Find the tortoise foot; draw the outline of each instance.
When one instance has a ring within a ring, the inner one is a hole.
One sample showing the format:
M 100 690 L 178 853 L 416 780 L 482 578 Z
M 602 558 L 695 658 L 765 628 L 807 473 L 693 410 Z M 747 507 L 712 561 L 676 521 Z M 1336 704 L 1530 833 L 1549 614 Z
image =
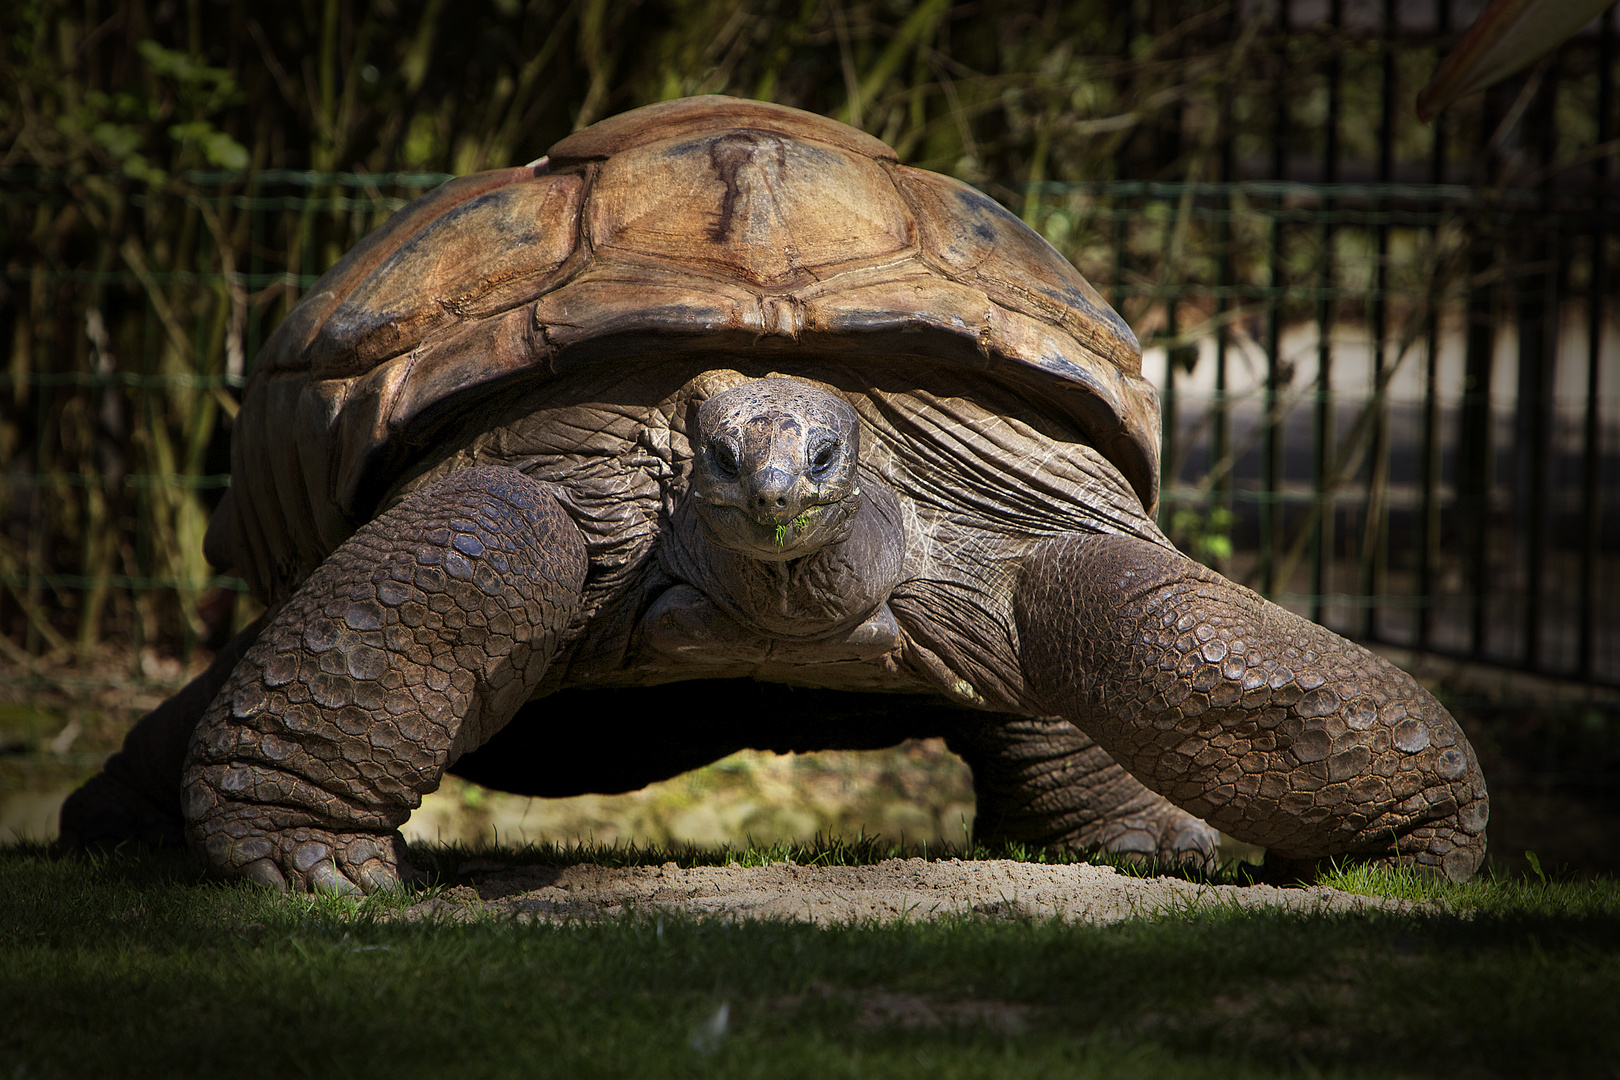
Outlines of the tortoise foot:
M 315 827 L 270 828 L 252 815 L 263 812 L 261 807 L 242 806 L 210 818 L 202 844 L 211 867 L 222 876 L 249 880 L 284 892 L 288 890 L 350 895 L 398 890 L 418 876 L 407 859 L 405 843 L 400 833 L 339 832 Z
M 1100 851 L 1124 856 L 1132 861 L 1182 867 L 1208 872 L 1217 868 L 1219 861 L 1219 832 L 1198 818 L 1165 801 L 1150 810 L 1110 820 L 1098 831 Z
M 1054 718 L 1004 717 L 993 720 L 968 720 L 947 742 L 973 769 L 977 809 L 974 827 L 976 839 L 983 844 L 1014 843 L 1084 853 L 1102 851 L 1145 863 L 1213 870 L 1218 863 L 1218 832 L 1196 816 L 1140 784 L 1087 735 L 1068 722 Z
M 1348 852 L 1329 857 L 1292 857 L 1276 851 L 1268 851 L 1259 876 L 1266 883 L 1283 885 L 1299 883 L 1310 884 L 1335 868 L 1366 865 L 1404 871 L 1430 881 L 1459 883 L 1467 881 L 1483 863 L 1486 850 L 1484 830 L 1486 808 L 1482 799 L 1466 805 L 1457 815 L 1463 822 L 1461 829 L 1442 822 L 1420 826 L 1381 851 Z

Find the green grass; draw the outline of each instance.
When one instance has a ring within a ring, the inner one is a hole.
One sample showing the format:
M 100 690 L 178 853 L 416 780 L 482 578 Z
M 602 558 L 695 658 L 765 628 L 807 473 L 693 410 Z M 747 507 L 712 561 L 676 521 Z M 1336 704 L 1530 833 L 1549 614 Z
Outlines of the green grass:
M 1620 888 L 1610 881 L 1490 880 L 1457 888 L 1356 869 L 1332 877 L 1337 886 L 1440 902 L 1417 914 L 1320 917 L 1222 910 L 1096 927 L 990 920 L 833 928 L 661 918 L 556 926 L 485 917 L 465 924 L 392 922 L 391 915 L 423 894 L 355 900 L 275 896 L 252 887 L 208 882 L 181 853 L 132 851 L 59 859 L 29 844 L 0 851 L 0 1076 L 719 1076 L 1609 1076 L 1620 1051 L 1613 1018 L 1620 995 Z M 579 855 L 579 849 L 439 849 L 447 875 L 467 857 L 531 862 Z M 790 851 L 797 861 L 861 862 L 888 854 L 878 842 L 863 841 Z M 695 861 L 765 861 L 781 852 L 765 849 L 682 855 Z M 618 848 L 588 852 L 604 861 L 641 862 L 676 853 Z

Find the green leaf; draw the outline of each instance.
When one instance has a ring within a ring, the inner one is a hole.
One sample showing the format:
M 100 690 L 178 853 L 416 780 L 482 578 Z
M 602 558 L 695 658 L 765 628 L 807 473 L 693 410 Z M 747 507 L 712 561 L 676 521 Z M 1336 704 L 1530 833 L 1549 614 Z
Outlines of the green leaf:
M 434 117 L 425 113 L 417 113 L 410 122 L 402 149 L 403 160 L 409 165 L 418 166 L 426 163 L 433 157 L 438 148 L 437 125 Z
M 205 156 L 210 163 L 225 169 L 236 170 L 246 169 L 251 161 L 247 149 L 224 132 L 214 131 L 200 140 Z
M 93 137 L 116 159 L 123 162 L 138 150 L 143 140 L 143 135 L 132 126 L 105 121 L 95 125 L 92 131 Z
M 135 153 L 130 155 L 122 164 L 124 173 L 131 178 L 157 187 L 167 182 L 167 173 L 162 169 L 151 165 L 143 154 Z
M 178 82 L 187 84 L 212 83 L 219 85 L 232 85 L 234 81 L 227 69 L 205 66 L 185 53 L 165 48 L 152 39 L 146 39 L 137 44 L 137 49 L 156 74 L 169 76 Z
M 169 128 L 169 133 L 178 143 L 194 142 L 199 146 L 209 163 L 223 168 L 237 170 L 245 169 L 251 160 L 246 148 L 225 133 L 217 130 L 208 121 L 192 121 L 174 125 Z
M 193 141 L 203 137 L 212 130 L 212 125 L 205 121 L 193 121 L 172 125 L 168 130 L 171 137 L 180 142 Z

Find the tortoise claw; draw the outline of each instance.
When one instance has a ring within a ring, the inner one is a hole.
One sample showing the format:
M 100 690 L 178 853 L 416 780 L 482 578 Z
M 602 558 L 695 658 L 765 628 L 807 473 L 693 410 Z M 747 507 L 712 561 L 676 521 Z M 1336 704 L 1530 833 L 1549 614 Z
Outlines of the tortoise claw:
M 333 862 L 328 858 L 315 864 L 305 875 L 305 881 L 311 891 L 337 895 L 359 895 L 363 892 L 360 887 L 338 871 Z
M 289 887 L 286 878 L 270 858 L 262 858 L 242 868 L 239 872 L 242 877 L 250 881 L 263 885 L 281 893 L 287 892 Z
M 360 867 L 357 872 L 360 887 L 367 893 L 399 891 L 403 886 L 402 876 L 395 873 L 380 860 L 371 860 Z

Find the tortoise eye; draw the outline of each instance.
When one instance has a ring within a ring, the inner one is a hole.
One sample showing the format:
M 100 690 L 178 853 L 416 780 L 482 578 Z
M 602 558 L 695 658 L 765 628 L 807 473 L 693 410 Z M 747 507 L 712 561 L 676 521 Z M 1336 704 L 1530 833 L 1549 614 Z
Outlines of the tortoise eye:
M 824 474 L 833 463 L 837 455 L 837 443 L 829 443 L 819 450 L 812 461 L 811 466 L 812 471 L 817 474 Z
M 719 441 L 709 443 L 709 455 L 712 467 L 722 478 L 729 479 L 734 478 L 738 475 L 739 467 L 735 456 L 729 447 Z

